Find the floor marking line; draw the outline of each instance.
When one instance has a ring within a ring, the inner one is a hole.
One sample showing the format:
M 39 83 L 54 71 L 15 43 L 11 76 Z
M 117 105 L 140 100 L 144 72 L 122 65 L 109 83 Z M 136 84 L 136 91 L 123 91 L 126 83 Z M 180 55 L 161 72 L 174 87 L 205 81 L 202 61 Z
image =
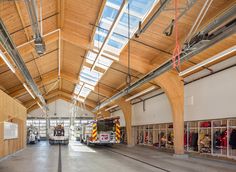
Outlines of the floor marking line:
M 167 172 L 172 172 L 168 170 L 155 165 L 149 163 L 135 158 L 125 154 L 111 150 L 112 149 L 105 149 L 111 152 L 116 153 L 118 154 L 129 158 L 142 163 L 153 167 L 161 170 Z

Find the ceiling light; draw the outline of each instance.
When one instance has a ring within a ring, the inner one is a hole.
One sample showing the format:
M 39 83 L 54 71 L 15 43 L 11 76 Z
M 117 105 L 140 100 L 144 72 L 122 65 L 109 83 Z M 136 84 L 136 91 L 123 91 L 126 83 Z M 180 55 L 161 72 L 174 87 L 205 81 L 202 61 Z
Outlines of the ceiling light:
M 191 67 L 179 73 L 179 76 L 182 76 L 195 70 L 200 68 L 201 67 L 213 62 L 220 59 L 221 58 L 229 54 L 234 52 L 235 50 L 236 52 L 236 45 L 232 47 L 220 53 L 219 53 L 212 57 L 205 60 L 200 63 L 198 63 L 198 64 Z
M 118 105 L 115 105 L 110 107 L 106 109 L 104 110 L 107 111 L 108 111 L 114 108 L 118 107 Z
M 24 88 L 26 89 L 33 99 L 35 99 L 35 97 L 31 91 L 25 83 L 23 83 Z
M 37 101 L 38 106 L 43 110 L 43 109 L 42 105 L 38 102 Z
M 34 93 L 34 95 L 38 95 L 37 96 L 47 111 L 48 108 L 46 102 L 41 92 L 36 84 L 33 79 L 28 69 L 27 68 L 25 63 L 15 45 L 6 27 L 0 17 L 0 41 L 2 44 L 2 45 L 7 52 L 10 56 L 19 70 L 19 71 L 24 78 L 31 87 L 31 88 Z
M 2 51 L 0 49 L 0 56 L 2 59 L 7 65 L 13 73 L 15 73 L 15 69 L 11 63 L 9 61 Z
M 157 88 L 155 86 L 151 86 L 153 87 L 150 87 L 134 95 L 130 97 L 125 100 L 126 102 L 136 98 L 140 96 L 153 90 Z
M 46 116 L 46 111 L 39 102 L 37 102 L 38 106 L 42 109 L 43 112 Z

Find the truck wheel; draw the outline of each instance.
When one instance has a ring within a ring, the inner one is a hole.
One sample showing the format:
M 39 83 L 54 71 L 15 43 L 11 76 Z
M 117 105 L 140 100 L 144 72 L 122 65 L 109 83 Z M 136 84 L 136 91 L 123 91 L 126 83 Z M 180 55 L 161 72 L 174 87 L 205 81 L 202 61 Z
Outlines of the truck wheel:
M 87 140 L 86 144 L 88 145 L 86 146 L 90 146 L 90 144 L 88 140 Z

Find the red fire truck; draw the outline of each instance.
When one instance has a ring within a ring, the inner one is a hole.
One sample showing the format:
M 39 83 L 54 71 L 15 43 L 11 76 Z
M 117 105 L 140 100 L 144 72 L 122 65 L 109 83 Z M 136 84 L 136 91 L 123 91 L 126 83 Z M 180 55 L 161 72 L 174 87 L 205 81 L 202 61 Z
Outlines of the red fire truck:
M 94 144 L 93 145 L 97 144 L 110 145 L 120 143 L 120 121 L 119 123 L 120 117 L 108 117 L 110 118 L 105 118 L 96 120 L 82 127 L 82 142 L 86 143 L 88 145 Z

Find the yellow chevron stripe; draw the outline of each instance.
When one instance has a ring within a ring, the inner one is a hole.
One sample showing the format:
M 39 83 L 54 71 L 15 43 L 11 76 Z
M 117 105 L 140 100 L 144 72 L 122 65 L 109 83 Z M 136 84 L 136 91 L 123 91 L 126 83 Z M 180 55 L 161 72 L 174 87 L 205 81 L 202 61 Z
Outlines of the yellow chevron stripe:
M 119 142 L 120 140 L 120 129 L 117 125 L 116 130 L 116 141 Z

